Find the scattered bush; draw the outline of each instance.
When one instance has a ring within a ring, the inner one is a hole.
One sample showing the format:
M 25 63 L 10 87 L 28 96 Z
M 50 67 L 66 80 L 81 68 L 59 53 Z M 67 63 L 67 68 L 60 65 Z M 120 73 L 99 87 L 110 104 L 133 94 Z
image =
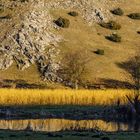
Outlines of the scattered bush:
M 55 24 L 60 27 L 64 28 L 68 28 L 70 24 L 70 21 L 69 20 L 65 18 L 59 17 L 58 19 L 54 21 Z
M 29 2 L 29 0 L 19 0 L 22 2 Z
M 117 34 L 111 34 L 110 36 L 106 36 L 106 40 L 107 39 L 114 42 L 121 42 L 121 36 L 120 36 Z
M 100 49 L 96 49 L 98 50 L 94 52 L 99 55 L 104 55 L 104 50 Z
M 138 34 L 140 34 L 140 31 L 137 31 Z
M 122 16 L 124 13 L 122 9 L 121 8 L 117 8 L 113 10 L 110 12 L 116 15 Z
M 5 16 L 0 16 L 0 19 L 11 19 L 11 15 L 7 15 Z
M 129 18 L 134 19 L 140 20 L 140 13 L 132 13 L 128 15 Z
M 78 16 L 78 13 L 74 11 L 72 11 L 68 13 L 69 15 L 74 17 Z
M 106 23 L 105 22 L 101 23 L 100 22 L 100 26 L 104 27 L 105 28 L 113 30 L 117 30 L 121 29 L 121 25 L 118 23 L 114 21 L 110 21 Z
M 29 0 L 12 0 L 15 1 L 25 2 L 29 2 Z

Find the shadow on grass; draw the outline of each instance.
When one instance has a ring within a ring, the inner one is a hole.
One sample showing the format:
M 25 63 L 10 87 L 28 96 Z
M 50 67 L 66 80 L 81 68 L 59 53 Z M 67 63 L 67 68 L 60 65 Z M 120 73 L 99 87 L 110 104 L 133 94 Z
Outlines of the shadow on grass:
M 47 85 L 43 84 L 45 85 L 41 84 L 31 83 L 27 83 L 27 81 L 19 79 L 15 80 L 7 79 L 3 79 L 5 80 L 1 80 L 0 83 L 0 88 L 10 88 L 25 89 L 48 89 Z
M 124 73 L 125 79 L 126 79 L 125 81 L 121 81 L 113 79 L 100 79 L 100 84 L 94 84 L 90 86 L 89 87 L 89 88 L 93 88 L 93 89 L 97 87 L 97 88 L 101 88 L 99 87 L 102 86 L 105 88 L 113 88 L 128 89 L 134 89 L 139 88 L 136 86 L 140 86 L 136 84 L 137 81 L 135 80 L 138 80 L 139 72 L 138 72 L 140 65 L 140 56 L 138 55 L 139 56 L 135 56 L 126 61 L 118 63 L 116 63 L 117 66 L 122 69 L 126 72 L 128 73 Z M 134 84 L 130 83 L 131 80 L 132 82 L 133 80 Z
M 104 83 L 105 87 L 108 88 L 112 88 L 116 89 L 114 88 L 118 89 L 116 88 L 127 89 L 133 89 L 134 87 L 134 85 L 130 83 L 125 81 L 121 81 L 112 79 L 100 79 L 101 82 Z

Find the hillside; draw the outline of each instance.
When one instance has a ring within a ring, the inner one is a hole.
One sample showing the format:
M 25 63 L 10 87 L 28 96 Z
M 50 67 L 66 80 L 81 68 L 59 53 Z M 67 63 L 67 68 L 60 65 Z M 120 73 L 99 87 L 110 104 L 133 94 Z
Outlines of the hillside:
M 64 88 L 61 78 L 56 74 L 61 68 L 63 56 L 77 50 L 85 52 L 86 57 L 88 56 L 89 60 L 86 65 L 88 71 L 84 79 L 90 83 L 102 84 L 103 83 L 112 84 L 112 82 L 119 84 L 126 82 L 125 70 L 120 67 L 119 64 L 129 61 L 140 49 L 140 34 L 136 33 L 140 30 L 140 20 L 135 20 L 126 16 L 132 13 L 140 13 L 140 0 L 103 0 L 105 1 L 97 0 L 0 0 L 0 25 L 1 29 L 0 36 L 0 80 L 1 86 L 23 87 L 24 86 L 56 88 Z M 107 29 L 99 25 L 101 22 L 115 21 L 121 25 L 121 29 L 117 30 L 113 30 Z M 53 22 L 60 17 L 65 18 L 69 20 L 70 24 L 68 28 L 61 28 Z M 105 38 L 113 33 L 120 35 L 122 39 L 121 42 L 113 42 Z M 122 16 L 113 14 L 109 11 L 119 7 L 125 12 Z M 79 16 L 72 16 L 67 13 L 73 11 L 77 12 Z M 104 50 L 104 55 L 100 55 L 95 52 L 99 49 Z

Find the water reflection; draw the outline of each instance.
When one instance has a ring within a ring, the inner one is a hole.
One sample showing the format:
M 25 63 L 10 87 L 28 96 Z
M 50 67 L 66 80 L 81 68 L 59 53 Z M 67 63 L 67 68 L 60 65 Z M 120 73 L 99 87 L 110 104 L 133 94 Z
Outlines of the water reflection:
M 110 132 L 111 131 L 133 131 L 136 129 L 137 131 L 140 130 L 139 125 L 140 124 L 136 123 L 137 122 L 129 124 L 113 122 L 108 122 L 101 120 L 78 120 L 80 121 L 75 120 L 57 119 L 38 119 L 34 120 L 32 119 L 30 120 L 0 120 L 0 129 L 6 130 L 4 129 L 15 130 L 25 130 L 40 131 L 53 132 L 57 131 L 70 130 L 81 130 L 95 129 L 93 128 L 99 129 L 101 130 Z M 135 125 L 137 124 L 137 126 Z

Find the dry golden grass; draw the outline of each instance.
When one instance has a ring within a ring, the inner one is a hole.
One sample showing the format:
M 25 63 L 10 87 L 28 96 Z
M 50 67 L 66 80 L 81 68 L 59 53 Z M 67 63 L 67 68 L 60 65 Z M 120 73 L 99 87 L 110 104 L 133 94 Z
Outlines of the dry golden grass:
M 110 90 L 112 89 L 104 90 L 58 90 L 34 90 L 12 89 L 0 89 L 0 105 L 113 105 L 117 103 L 118 99 L 122 100 L 121 101 L 121 104 L 125 104 L 127 101 L 125 96 L 127 95 L 125 94 L 132 94 L 133 96 L 133 92 L 130 90 Z
M 131 0 L 128 2 L 124 2 L 122 1 L 117 3 L 116 7 L 120 7 L 124 10 L 125 14 L 124 16 L 115 16 L 114 18 L 117 22 L 121 24 L 122 28 L 118 31 L 114 31 L 103 28 L 97 24 L 95 23 L 94 25 L 90 26 L 84 21 L 80 15 L 76 17 L 72 17 L 67 14 L 72 9 L 62 10 L 63 9 L 52 10 L 51 13 L 53 15 L 54 19 L 56 19 L 61 16 L 70 20 L 70 27 L 66 29 L 57 30 L 56 33 L 61 35 L 63 36 L 65 40 L 60 43 L 61 55 L 64 54 L 70 53 L 72 51 L 79 50 L 77 49 L 82 50 L 82 49 L 86 52 L 88 57 L 90 61 L 87 63 L 88 69 L 89 67 L 89 72 L 86 78 L 87 79 L 92 82 L 98 83 L 98 80 L 103 79 L 112 79 L 122 81 L 126 81 L 126 75 L 125 77 L 126 72 L 125 70 L 118 67 L 117 63 L 121 63 L 127 61 L 132 57 L 135 56 L 136 51 L 139 47 L 139 43 L 140 39 L 137 33 L 136 32 L 138 29 L 140 21 L 135 21 L 127 17 L 127 14 L 131 13 L 134 11 L 138 11 L 138 6 L 136 6 L 140 4 L 137 0 L 133 1 Z M 115 43 L 105 39 L 105 36 L 107 36 L 113 33 L 114 32 L 115 32 L 121 35 L 122 39 L 122 43 Z M 92 53 L 98 49 L 102 49 L 105 51 L 105 55 L 101 56 L 94 53 Z M 130 1 L 134 3 L 130 7 Z M 109 10 L 113 9 L 112 5 Z M 73 9 L 74 12 L 77 9 Z

